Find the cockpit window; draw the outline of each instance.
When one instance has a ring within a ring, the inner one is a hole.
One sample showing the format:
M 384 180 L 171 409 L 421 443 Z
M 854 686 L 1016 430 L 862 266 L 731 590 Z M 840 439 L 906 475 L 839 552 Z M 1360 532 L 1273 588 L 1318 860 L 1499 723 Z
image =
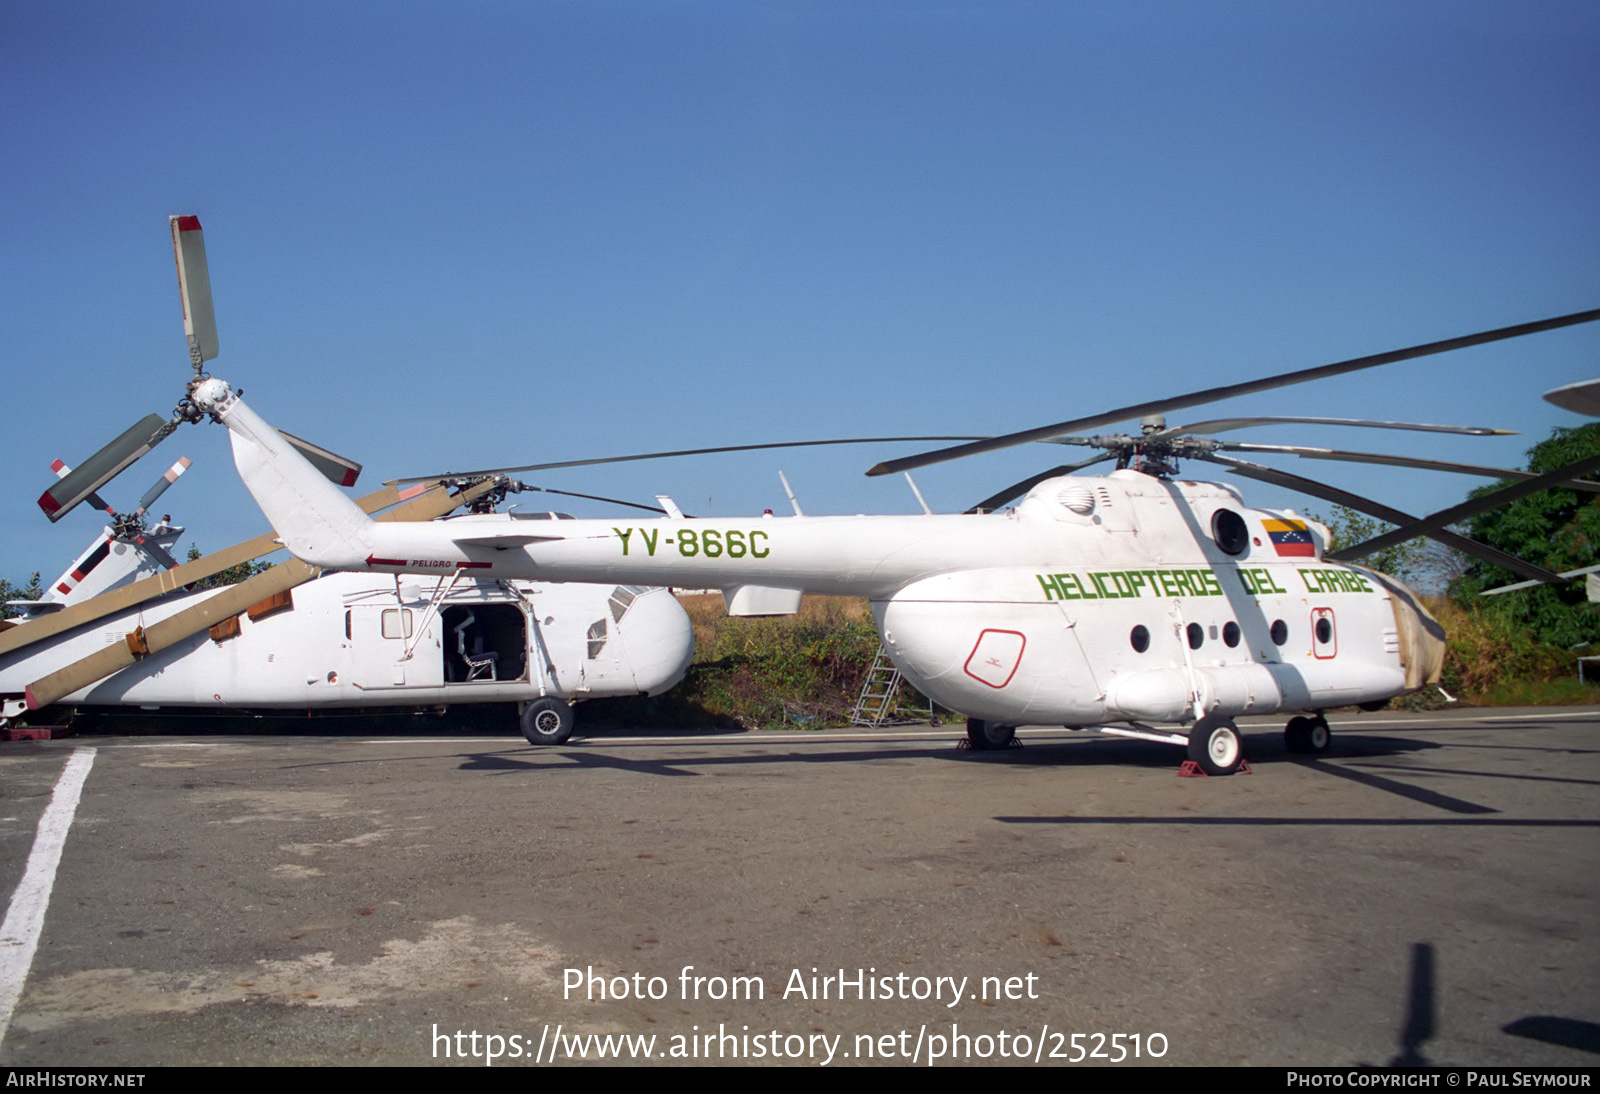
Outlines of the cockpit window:
M 610 610 L 613 621 L 619 622 L 643 588 L 638 586 L 617 586 L 613 591 L 609 599 Z

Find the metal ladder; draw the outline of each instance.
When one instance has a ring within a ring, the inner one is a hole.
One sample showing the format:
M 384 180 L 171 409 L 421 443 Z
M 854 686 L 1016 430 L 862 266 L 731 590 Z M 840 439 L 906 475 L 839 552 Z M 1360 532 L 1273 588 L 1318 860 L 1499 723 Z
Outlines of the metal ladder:
M 905 709 L 897 701 L 902 675 L 881 644 L 865 679 L 850 719 L 850 725 L 877 728 L 889 721 L 891 714 L 898 715 L 896 721 L 932 720 L 932 706 Z

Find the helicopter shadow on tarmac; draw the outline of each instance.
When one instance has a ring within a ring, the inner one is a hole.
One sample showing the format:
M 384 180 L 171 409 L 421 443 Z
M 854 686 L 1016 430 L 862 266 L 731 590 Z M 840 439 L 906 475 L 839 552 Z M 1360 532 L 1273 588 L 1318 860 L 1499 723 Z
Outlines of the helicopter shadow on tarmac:
M 715 752 L 644 759 L 619 754 L 628 747 L 626 738 L 591 737 L 549 754 L 523 749 L 468 754 L 459 770 L 507 772 L 581 768 L 637 771 L 641 773 L 680 776 L 717 768 L 801 764 L 857 764 L 932 760 L 993 765 L 1078 769 L 1137 768 L 1176 772 L 1181 754 L 1169 747 L 1107 737 L 1087 736 L 1077 740 L 1027 740 L 1019 746 L 997 751 L 969 750 L 952 741 L 876 748 L 869 744 L 828 748 L 823 740 L 798 747 L 786 742 L 764 743 L 758 734 L 733 739 L 721 734 L 714 737 L 683 736 L 680 747 L 693 748 L 702 744 Z M 1428 742 L 1366 734 L 1340 736 L 1335 747 L 1339 757 L 1374 758 L 1414 753 L 1442 747 Z M 1257 765 L 1304 762 L 1286 751 L 1281 742 L 1265 738 L 1251 742 L 1250 752 Z M 1381 777 L 1363 775 L 1360 780 L 1381 784 Z

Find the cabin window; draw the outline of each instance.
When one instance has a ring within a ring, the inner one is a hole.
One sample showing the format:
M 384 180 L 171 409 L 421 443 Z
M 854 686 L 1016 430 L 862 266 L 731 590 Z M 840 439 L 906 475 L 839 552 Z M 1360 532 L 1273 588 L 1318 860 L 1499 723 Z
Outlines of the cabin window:
M 1133 649 L 1139 653 L 1147 652 L 1150 642 L 1150 636 L 1147 628 L 1142 625 L 1136 625 L 1132 630 L 1130 636 L 1130 642 Z
M 606 643 L 607 633 L 607 624 L 605 619 L 601 618 L 590 625 L 587 631 L 587 658 L 593 660 L 598 658 Z
M 1316 640 L 1322 644 L 1326 644 L 1330 642 L 1333 635 L 1333 631 L 1331 621 L 1325 616 L 1317 619 L 1315 626 Z
M 1285 645 L 1288 640 L 1288 628 L 1286 622 L 1280 619 L 1273 622 L 1270 629 L 1270 635 L 1272 640 L 1276 645 L 1281 646 Z
M 1231 556 L 1241 556 L 1249 547 L 1249 533 L 1245 520 L 1239 513 L 1226 509 L 1219 509 L 1212 517 L 1212 531 L 1214 540 L 1222 551 Z
M 1238 646 L 1241 640 L 1241 629 L 1237 623 L 1230 621 L 1223 626 L 1222 633 L 1223 641 L 1230 649 Z
M 1188 644 L 1191 649 L 1199 649 L 1203 644 L 1205 637 L 1204 627 L 1197 623 L 1189 623 L 1186 630 Z
M 382 612 L 381 621 L 382 634 L 383 638 L 398 639 L 411 637 L 413 632 L 413 612 L 408 609 L 387 609 Z

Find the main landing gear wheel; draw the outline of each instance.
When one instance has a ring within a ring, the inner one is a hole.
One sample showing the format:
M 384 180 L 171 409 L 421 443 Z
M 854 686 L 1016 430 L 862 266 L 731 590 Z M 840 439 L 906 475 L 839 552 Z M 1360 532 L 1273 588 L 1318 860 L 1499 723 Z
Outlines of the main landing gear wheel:
M 1208 776 L 1222 776 L 1234 774 L 1244 761 L 1242 741 L 1236 727 L 1230 720 L 1222 719 L 1217 720 L 1203 719 L 1190 731 L 1187 748 L 1188 755 Z
M 556 745 L 566 742 L 571 735 L 574 724 L 574 714 L 571 706 L 562 700 L 546 697 L 531 701 L 523 710 L 521 716 L 521 726 L 524 737 L 533 745 Z
M 1331 743 L 1331 733 L 1330 728 L 1324 716 L 1319 713 L 1310 717 L 1298 716 L 1288 722 L 1285 729 L 1285 739 L 1288 750 L 1295 753 L 1312 754 L 1320 754 L 1327 751 Z
M 969 718 L 967 722 L 967 736 L 972 748 L 978 750 L 996 750 L 1008 748 L 1015 737 L 1015 726 L 997 723 L 976 718 Z

